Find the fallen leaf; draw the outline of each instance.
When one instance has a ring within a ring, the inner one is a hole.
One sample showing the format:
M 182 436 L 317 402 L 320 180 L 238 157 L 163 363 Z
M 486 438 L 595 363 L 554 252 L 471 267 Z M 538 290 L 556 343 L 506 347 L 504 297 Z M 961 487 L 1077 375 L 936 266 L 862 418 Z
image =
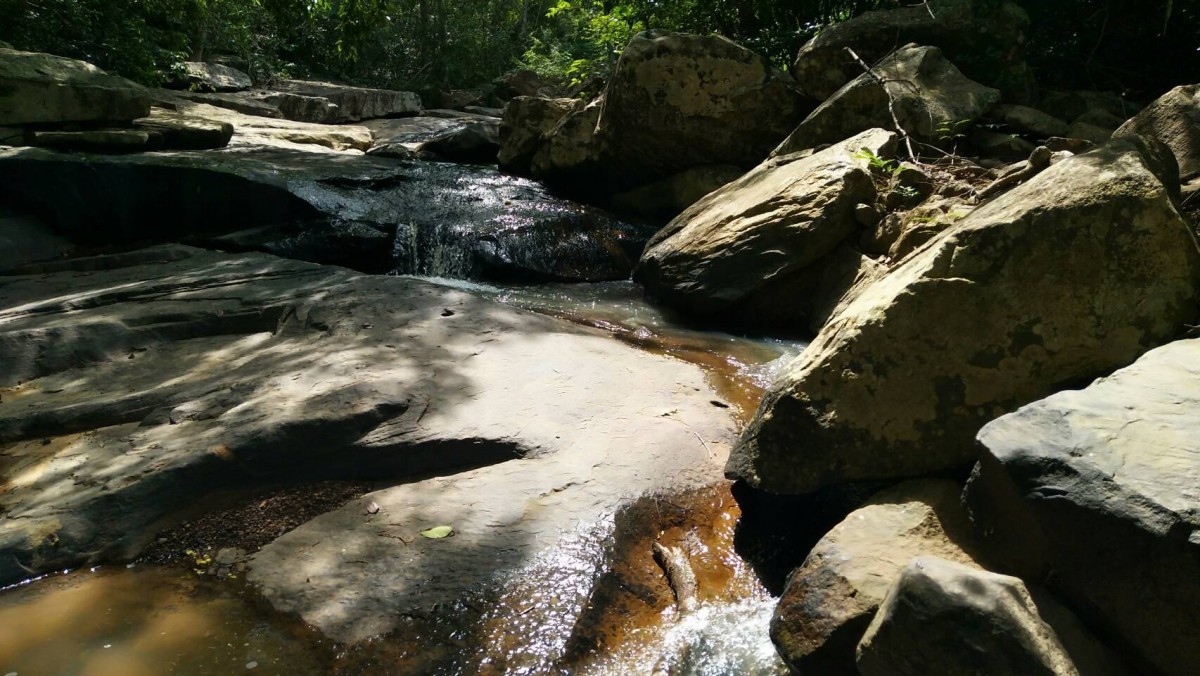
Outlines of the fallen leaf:
M 441 539 L 453 535 L 454 531 L 453 526 L 438 526 L 421 532 L 419 533 L 423 536 L 430 539 Z

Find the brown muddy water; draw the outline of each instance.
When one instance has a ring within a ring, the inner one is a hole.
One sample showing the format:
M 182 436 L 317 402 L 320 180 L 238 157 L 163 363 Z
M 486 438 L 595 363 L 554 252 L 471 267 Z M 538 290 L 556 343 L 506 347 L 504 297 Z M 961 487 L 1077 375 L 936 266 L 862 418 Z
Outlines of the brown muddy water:
M 221 547 L 241 547 L 249 551 L 311 516 L 295 505 L 314 489 L 295 486 L 269 494 L 250 495 L 165 533 L 139 564 L 65 572 L 0 590 L 0 676 L 105 676 L 246 674 L 400 674 L 438 672 L 445 640 L 436 641 L 422 626 L 350 648 L 333 644 L 295 618 L 274 611 L 231 567 L 214 576 L 209 561 Z M 774 601 L 735 550 L 734 535 L 740 512 L 725 483 L 709 490 L 644 499 L 616 517 L 614 562 L 598 583 L 575 627 L 519 627 L 523 612 L 497 613 L 495 623 L 484 618 L 476 646 L 456 646 L 456 652 L 472 655 L 470 673 L 687 674 L 699 676 L 786 674 L 766 633 Z M 639 288 L 628 282 L 582 285 L 491 286 L 451 280 L 432 280 L 503 302 L 604 330 L 630 345 L 699 365 L 742 423 L 750 418 L 773 374 L 804 348 L 801 342 L 748 338 L 684 327 L 642 300 Z M 651 551 L 654 541 L 686 552 L 697 579 L 694 607 L 683 611 Z M 532 577 L 517 598 L 499 600 L 504 604 L 532 607 L 572 582 Z M 370 487 L 348 483 L 319 489 L 335 502 L 365 493 Z M 487 664 L 499 653 L 508 669 L 488 671 Z

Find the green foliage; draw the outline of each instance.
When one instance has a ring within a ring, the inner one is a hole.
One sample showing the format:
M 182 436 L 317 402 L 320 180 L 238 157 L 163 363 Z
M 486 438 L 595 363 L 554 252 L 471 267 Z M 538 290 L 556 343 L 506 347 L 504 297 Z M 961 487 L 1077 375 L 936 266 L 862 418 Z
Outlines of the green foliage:
M 872 171 L 887 176 L 891 176 L 900 170 L 900 163 L 893 159 L 886 159 L 878 156 L 866 148 L 861 148 L 853 157 L 865 160 Z

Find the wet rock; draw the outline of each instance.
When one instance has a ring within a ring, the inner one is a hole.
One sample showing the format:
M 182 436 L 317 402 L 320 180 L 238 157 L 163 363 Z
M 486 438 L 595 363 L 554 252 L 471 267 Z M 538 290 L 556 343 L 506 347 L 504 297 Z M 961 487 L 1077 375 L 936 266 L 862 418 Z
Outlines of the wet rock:
M 145 88 L 131 81 L 110 74 L 86 62 L 45 54 L 3 49 L 0 53 L 0 90 L 5 93 L 0 99 L 0 126 L 31 124 L 75 122 L 125 122 L 146 116 L 150 110 L 150 98 Z
M 908 45 L 894 52 L 875 65 L 874 73 L 885 82 L 882 86 L 874 75 L 863 73 L 835 92 L 803 121 L 773 153 L 780 155 L 838 142 L 872 127 L 893 128 L 894 124 L 889 108 L 889 99 L 902 128 L 917 139 L 933 142 L 939 141 L 940 127 L 978 118 L 1000 99 L 1000 92 L 968 79 L 937 48 Z
M 1010 104 L 1000 104 L 993 107 L 988 114 L 989 119 L 997 121 L 1019 133 L 1028 134 L 1040 139 L 1065 136 L 1069 129 L 1069 124 L 1054 116 L 1030 107 Z
M 377 144 L 397 143 L 406 144 L 417 144 L 434 138 L 448 131 L 462 127 L 463 123 L 459 119 L 423 116 L 371 120 L 364 122 L 363 126 L 370 130 Z
M 1020 579 L 988 572 L 936 557 L 919 557 L 906 564 L 896 578 L 857 649 L 857 671 L 864 676 L 915 676 L 935 673 L 942 674 L 1075 676 L 1096 673 L 1115 674 L 1126 673 L 1095 639 L 1085 636 L 1076 644 L 1088 652 L 1085 657 L 1102 658 L 1095 671 L 1086 669 L 1092 664 L 1085 660 L 1080 667 L 1052 624 L 1043 618 L 1041 606 L 1058 605 L 1044 593 L 1035 598 Z
M 225 93 L 243 91 L 253 86 L 253 82 L 249 75 L 232 67 L 215 63 L 193 62 L 185 62 L 177 65 L 168 78 L 168 87 L 175 89 L 181 89 L 202 92 L 220 92 Z
M 615 209 L 649 218 L 668 220 L 675 217 L 702 198 L 739 178 L 745 173 L 741 168 L 731 165 L 706 165 L 691 168 L 663 180 L 612 196 L 612 205 Z
M 520 174 L 529 174 L 533 158 L 542 142 L 543 136 L 552 130 L 566 115 L 579 107 L 581 103 L 574 99 L 557 99 L 528 96 L 517 96 L 506 105 L 499 130 L 500 146 L 497 160 L 502 169 Z
M 863 147 L 878 155 L 887 155 L 895 143 L 895 135 L 877 128 L 810 156 L 795 159 L 785 156 L 768 160 L 748 174 L 700 200 L 656 234 L 639 263 L 635 278 L 662 301 L 696 315 L 713 315 L 737 308 L 768 287 L 795 284 L 788 289 L 792 297 L 804 303 L 804 288 L 796 276 L 830 252 L 859 228 L 854 215 L 857 204 L 874 201 L 875 187 L 865 161 L 856 155 Z
M 414 114 L 422 110 L 419 97 L 411 92 L 364 88 L 315 81 L 285 80 L 271 84 L 270 89 L 253 91 L 253 96 L 279 107 L 285 117 L 292 120 L 322 124 L 338 124 L 393 116 Z
M 936 556 L 976 567 L 970 523 L 959 502 L 960 486 L 949 480 L 926 480 L 909 481 L 880 493 L 853 512 L 816 544 L 801 567 L 791 574 L 772 621 L 770 634 L 784 660 L 795 670 L 805 673 L 855 674 L 855 649 L 900 570 L 916 556 Z
M 697 165 L 728 164 L 749 168 L 760 163 L 813 107 L 793 85 L 790 78 L 775 71 L 764 58 L 725 38 L 656 31 L 637 34 L 625 48 L 609 82 L 597 131 L 610 178 L 620 187 L 630 187 L 666 177 Z
M 708 485 L 733 439 L 733 420 L 713 412 L 711 392 L 699 368 L 637 351 L 585 328 L 502 306 L 456 291 L 395 277 L 374 277 L 257 254 L 227 255 L 176 246 L 52 264 L 6 279 L 0 290 L 4 401 L 0 406 L 0 443 L 6 443 L 0 531 L 0 579 L 6 584 L 38 572 L 135 556 L 176 511 L 215 491 L 248 483 L 360 477 L 395 478 L 437 471 L 439 476 L 371 494 L 382 510 L 367 520 L 358 501 L 284 537 L 254 557 L 252 575 L 276 605 L 298 612 L 332 637 L 347 640 L 387 630 L 406 612 L 435 612 L 435 606 L 469 598 L 468 590 L 546 554 L 553 558 L 563 534 L 583 523 L 603 523 L 622 503 L 655 491 Z M 452 523 L 456 536 L 441 540 L 413 538 L 418 529 Z M 7 405 L 16 386 L 22 406 Z M 604 536 L 589 542 L 603 552 Z
M 964 494 L 973 517 L 986 534 L 985 545 L 1006 570 L 1030 579 L 1044 579 L 1114 644 L 1136 659 L 1134 664 L 1148 673 L 1189 674 L 1200 668 L 1200 640 L 1196 623 L 1190 619 L 1200 598 L 1200 559 L 1196 555 L 1200 497 L 1195 488 L 1200 480 L 1200 446 L 1193 426 L 1200 408 L 1200 340 L 1184 340 L 1153 350 L 1132 365 L 1079 391 L 1060 392 L 986 425 L 977 437 L 984 452 Z
M 800 493 L 840 482 L 910 476 L 965 465 L 974 460 L 972 437 L 986 422 L 1049 393 L 1126 364 L 1195 322 L 1200 254 L 1165 185 L 1176 185 L 1173 158 L 1162 145 L 1128 138 L 1058 163 L 1023 185 L 976 210 L 866 290 L 826 326 L 811 345 L 774 384 L 731 458 L 727 473 L 767 490 Z
M 1026 102 L 1032 98 L 1034 84 L 1031 72 L 1024 60 L 1024 36 L 1030 18 L 1016 3 L 981 0 L 931 0 L 927 7 L 923 4 L 897 9 L 870 12 L 827 27 L 800 49 L 791 70 L 804 92 L 822 101 L 863 73 L 862 67 L 846 54 L 845 48 L 852 48 L 867 64 L 874 64 L 898 45 L 913 43 L 937 47 L 970 78 L 1001 90 L 1009 101 Z
M 1200 85 L 1177 87 L 1161 97 L 1144 110 L 1120 126 L 1114 135 L 1121 136 L 1136 134 L 1153 137 L 1169 146 L 1178 160 L 1182 180 L 1186 181 L 1200 174 Z
M 496 162 L 500 146 L 499 135 L 499 119 L 489 122 L 473 122 L 448 129 L 421 143 L 417 152 L 428 152 L 442 159 L 453 162 L 486 163 Z
M 421 158 L 419 153 L 407 144 L 401 143 L 388 142 L 373 146 L 366 154 L 373 157 L 380 157 L 405 161 L 415 161 Z
M 134 121 L 133 126 L 138 130 L 155 133 L 162 136 L 163 148 L 185 150 L 201 150 L 221 148 L 229 144 L 234 132 L 234 126 L 228 122 L 212 121 L 197 117 L 172 113 L 159 108 L 152 108 L 151 115 Z
M 161 146 L 162 137 L 146 131 L 124 130 L 96 130 L 94 131 L 31 131 L 25 137 L 29 145 L 59 150 L 104 153 L 120 153 L 145 151 L 156 145 Z

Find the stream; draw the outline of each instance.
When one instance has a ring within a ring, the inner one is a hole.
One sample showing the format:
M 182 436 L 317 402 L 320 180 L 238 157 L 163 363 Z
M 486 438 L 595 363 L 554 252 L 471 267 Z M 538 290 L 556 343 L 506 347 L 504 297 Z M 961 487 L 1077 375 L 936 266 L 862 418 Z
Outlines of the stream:
M 0 590 L 0 676 L 254 673 L 273 674 L 345 674 L 412 673 L 393 655 L 423 650 L 420 636 L 394 635 L 349 648 L 332 643 L 298 620 L 273 610 L 237 573 L 213 575 L 191 550 L 177 553 L 169 564 L 146 559 L 130 564 L 62 572 Z M 726 485 L 704 494 L 679 498 L 688 511 L 686 526 L 643 535 L 633 543 L 647 551 L 655 538 L 685 550 L 697 574 L 697 605 L 691 609 L 614 608 L 595 621 L 606 626 L 604 643 L 561 670 L 568 673 L 718 675 L 787 673 L 767 635 L 774 600 L 734 549 L 734 533 L 740 512 Z M 641 288 L 631 282 L 505 284 L 432 277 L 416 277 L 430 283 L 456 288 L 488 299 L 599 329 L 636 348 L 699 365 L 742 425 L 751 417 L 773 374 L 802 351 L 804 342 L 741 336 L 693 326 L 644 300 Z M 512 650 L 530 652 L 528 673 L 542 673 L 547 656 L 563 648 L 556 636 L 522 637 Z M 554 590 L 534 588 L 530 599 Z M 160 549 L 175 544 L 164 537 Z M 286 488 L 301 495 L 305 487 Z

